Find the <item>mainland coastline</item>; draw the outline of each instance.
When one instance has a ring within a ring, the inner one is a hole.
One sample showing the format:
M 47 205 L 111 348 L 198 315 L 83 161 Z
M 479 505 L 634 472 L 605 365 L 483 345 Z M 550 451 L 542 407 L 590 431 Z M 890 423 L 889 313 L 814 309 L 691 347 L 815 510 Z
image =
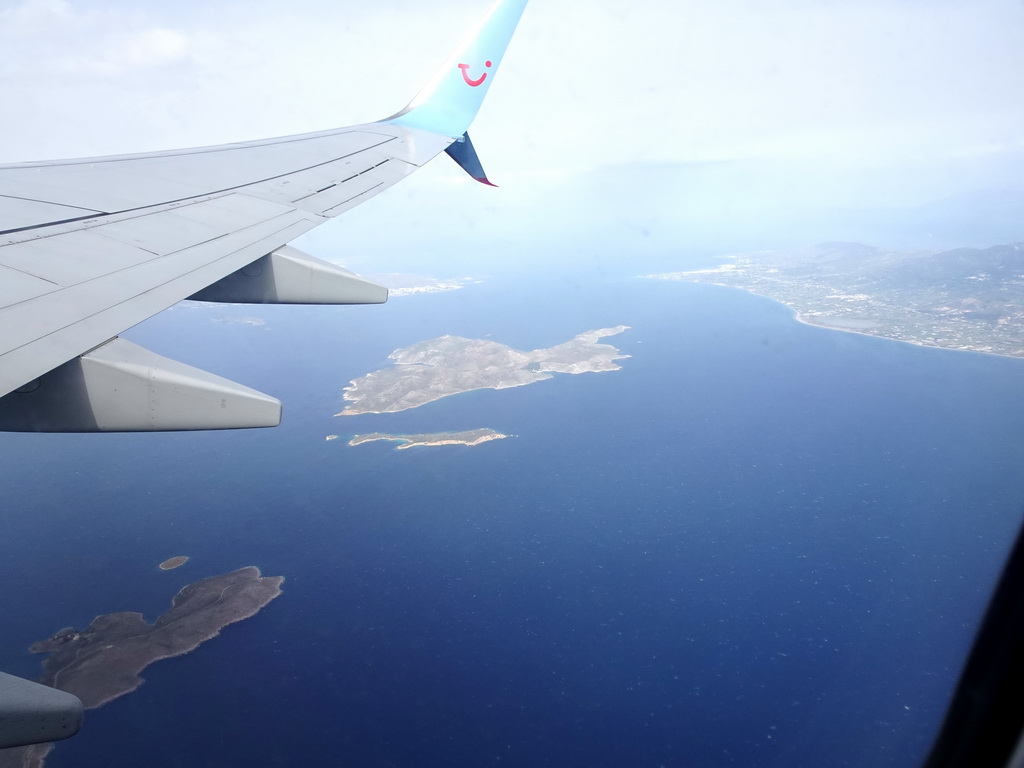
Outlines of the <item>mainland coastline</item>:
M 950 251 L 894 251 L 856 243 L 824 243 L 787 251 L 764 251 L 730 255 L 727 262 L 713 268 L 645 275 L 646 278 L 712 284 L 739 289 L 777 301 L 793 310 L 797 321 L 807 325 L 906 342 L 913 345 L 1024 358 L 1024 242 L 1000 245 L 985 249 L 963 248 Z

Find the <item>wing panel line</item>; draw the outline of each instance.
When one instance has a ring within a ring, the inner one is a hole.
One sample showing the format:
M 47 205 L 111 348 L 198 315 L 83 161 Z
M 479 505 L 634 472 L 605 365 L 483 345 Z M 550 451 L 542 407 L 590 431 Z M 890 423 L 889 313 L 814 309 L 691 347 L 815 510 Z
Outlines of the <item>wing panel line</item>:
M 124 330 L 171 306 L 197 290 L 302 234 L 317 225 L 316 216 L 296 210 L 288 213 L 305 214 L 300 218 L 261 234 L 257 239 L 240 244 L 227 254 L 211 261 L 203 250 L 205 246 L 196 246 L 197 252 L 188 256 L 201 262 L 154 285 L 138 274 L 141 290 L 133 287 L 128 295 L 108 301 L 104 295 L 88 296 L 98 307 L 90 311 L 74 313 L 58 320 L 60 325 L 39 333 L 38 325 L 33 329 L 31 338 L 24 339 L 0 355 L 0 393 L 5 394 L 82 353 L 79 337 L 86 334 L 93 339 L 100 338 L 100 343 L 116 336 Z M 135 306 L 142 294 L 150 298 L 145 307 Z M 80 286 L 74 286 L 58 293 L 75 292 Z M 23 306 L 22 311 L 33 312 L 33 307 Z M 132 307 L 135 311 L 124 313 L 124 306 Z M 0 317 L 9 312 L 1 310 Z
M 115 211 L 100 212 L 99 216 L 89 215 L 57 221 L 46 222 L 0 231 L 0 236 L 32 231 L 48 227 L 80 222 L 91 219 L 161 208 L 166 206 L 215 195 L 225 194 L 298 174 L 331 164 L 376 148 L 398 139 L 392 135 L 381 142 L 359 149 L 358 151 L 332 158 L 309 166 L 226 188 L 208 191 L 200 194 L 164 201 L 160 203 Z M 386 160 L 355 175 L 357 176 L 383 164 Z
M 23 201 L 74 209 L 92 212 L 93 213 L 103 213 L 101 211 L 71 204 L 61 203 L 55 203 L 51 201 L 38 199 L 30 197 L 0 194 L 0 198 Z

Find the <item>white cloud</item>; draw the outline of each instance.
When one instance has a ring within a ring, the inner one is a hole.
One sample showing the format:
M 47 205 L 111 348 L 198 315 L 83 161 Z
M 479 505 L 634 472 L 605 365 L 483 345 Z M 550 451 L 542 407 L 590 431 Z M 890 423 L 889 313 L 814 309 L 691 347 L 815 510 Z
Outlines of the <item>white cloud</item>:
M 963 154 L 977 147 L 1015 146 L 1024 124 L 1024 6 L 1012 0 L 981 0 L 971 3 L 804 0 L 771 4 L 746 0 L 698 0 L 670 7 L 657 0 L 595 0 L 583 6 L 568 0 L 536 0 L 529 7 L 494 90 L 474 127 L 475 144 L 492 173 L 591 167 L 609 163 L 793 157 L 872 162 Z M 7 104 L 24 105 L 15 122 L 0 127 L 0 146 L 6 159 L 119 152 L 254 138 L 377 119 L 400 109 L 487 5 L 487 0 L 447 0 L 428 4 L 404 0 L 382 0 L 374 5 L 306 0 L 279 3 L 134 4 L 123 0 L 86 10 L 55 0 L 29 0 L 0 12 L 0 95 Z
M 7 88 L 20 86 L 31 88 L 51 73 L 75 79 L 117 74 L 168 62 L 183 56 L 186 51 L 186 38 L 178 31 L 153 25 L 142 15 L 129 9 L 77 10 L 64 0 L 27 0 L 22 4 L 0 11 L 0 39 L 6 53 L 1 64 Z
M 149 28 L 141 31 L 127 38 L 118 54 L 114 58 L 129 66 L 150 66 L 167 62 L 185 55 L 187 46 L 185 38 L 181 33 L 170 29 L 160 28 Z

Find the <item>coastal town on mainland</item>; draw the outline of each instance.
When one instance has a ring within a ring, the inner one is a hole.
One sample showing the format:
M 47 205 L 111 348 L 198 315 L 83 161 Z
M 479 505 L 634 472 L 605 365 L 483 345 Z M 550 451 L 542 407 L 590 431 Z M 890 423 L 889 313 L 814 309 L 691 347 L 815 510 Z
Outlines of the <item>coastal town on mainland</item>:
M 1024 358 L 1024 242 L 999 245 L 984 249 L 968 248 L 949 250 L 889 250 L 856 243 L 825 243 L 800 249 L 744 253 L 725 257 L 725 263 L 713 268 L 645 275 L 646 278 L 712 284 L 736 288 L 770 298 L 791 308 L 801 322 L 826 328 L 861 333 L 925 346 Z

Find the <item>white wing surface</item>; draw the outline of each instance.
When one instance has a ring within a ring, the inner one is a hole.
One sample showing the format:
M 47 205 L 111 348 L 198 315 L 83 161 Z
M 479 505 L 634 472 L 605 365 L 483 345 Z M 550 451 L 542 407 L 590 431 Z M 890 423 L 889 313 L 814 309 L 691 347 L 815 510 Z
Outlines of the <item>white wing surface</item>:
M 275 425 L 280 419 L 280 403 L 266 395 L 158 356 L 115 338 L 124 330 L 186 298 L 279 303 L 378 303 L 386 300 L 386 289 L 285 246 L 297 236 L 374 196 L 445 150 L 473 175 L 486 182 L 465 131 L 483 99 L 525 4 L 525 0 L 499 0 L 479 27 L 445 64 L 428 86 L 403 112 L 377 123 L 254 142 L 168 152 L 0 166 L 0 430 L 85 431 L 222 428 Z

